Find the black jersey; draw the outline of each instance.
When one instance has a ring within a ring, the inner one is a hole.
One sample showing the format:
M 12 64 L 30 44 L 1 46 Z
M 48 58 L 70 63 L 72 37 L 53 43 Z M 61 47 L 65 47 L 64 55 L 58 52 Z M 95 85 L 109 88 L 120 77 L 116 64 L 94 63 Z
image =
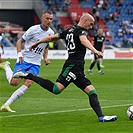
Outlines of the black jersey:
M 103 43 L 105 39 L 106 38 L 102 35 L 103 36 L 99 36 L 97 33 L 94 37 L 93 42 L 94 40 L 94 46 L 96 50 L 97 48 L 97 50 L 102 52 L 102 49 Z
M 86 48 L 85 46 L 81 44 L 81 42 L 79 38 L 82 35 L 86 35 L 84 36 L 88 37 L 88 31 L 85 29 L 79 26 L 75 26 L 75 24 L 73 27 L 68 29 L 64 31 L 59 34 L 61 39 L 65 39 L 66 43 L 66 45 L 68 53 L 68 58 L 65 63 L 66 64 L 74 64 L 79 66 L 83 68 L 84 66 L 84 59 L 86 52 Z

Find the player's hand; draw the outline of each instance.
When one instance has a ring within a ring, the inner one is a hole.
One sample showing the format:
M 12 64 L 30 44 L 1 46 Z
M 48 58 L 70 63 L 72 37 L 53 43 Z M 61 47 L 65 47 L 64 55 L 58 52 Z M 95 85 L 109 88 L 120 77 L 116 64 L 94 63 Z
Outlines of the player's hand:
M 39 44 L 35 43 L 33 44 L 29 47 L 30 52 L 31 51 L 33 50 L 31 49 L 35 49 L 38 45 Z
M 97 51 L 96 55 L 97 54 L 99 58 L 102 58 L 103 56 L 102 52 L 98 51 Z
M 49 65 L 50 64 L 50 60 L 48 59 L 44 59 L 44 61 L 45 65 Z
M 18 57 L 20 65 L 21 64 L 24 62 L 24 58 L 22 54 L 22 52 L 18 52 Z
M 19 57 L 19 62 L 21 65 L 24 61 L 24 58 L 23 57 Z

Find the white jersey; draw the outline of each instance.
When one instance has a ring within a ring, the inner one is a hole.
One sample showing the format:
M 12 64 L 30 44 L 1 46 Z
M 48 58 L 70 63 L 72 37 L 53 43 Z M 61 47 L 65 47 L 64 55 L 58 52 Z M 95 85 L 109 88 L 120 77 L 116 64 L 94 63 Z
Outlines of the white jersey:
M 0 43 L 4 37 L 4 33 L 3 32 L 0 36 Z
M 41 24 L 39 25 L 35 25 L 31 27 L 26 31 L 22 37 L 23 40 L 25 41 L 24 48 L 22 51 L 22 54 L 24 58 L 24 62 L 25 60 L 26 62 L 38 65 L 41 65 L 41 62 L 45 48 L 48 44 L 49 43 L 42 43 L 37 46 L 34 50 L 30 51 L 29 48 L 32 44 L 41 39 L 50 35 L 53 35 L 54 33 L 54 32 L 49 26 L 48 30 L 45 30 L 43 29 Z

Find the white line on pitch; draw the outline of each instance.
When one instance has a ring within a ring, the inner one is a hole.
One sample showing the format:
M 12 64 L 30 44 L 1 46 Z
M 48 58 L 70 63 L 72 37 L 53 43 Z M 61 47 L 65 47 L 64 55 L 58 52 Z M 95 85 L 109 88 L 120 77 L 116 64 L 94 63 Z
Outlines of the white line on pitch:
M 44 114 L 52 114 L 61 113 L 74 112 L 79 111 L 90 110 L 93 108 L 83 108 L 83 109 L 69 110 L 53 111 L 49 112 L 42 112 L 27 114 L 22 114 L 14 115 L 4 116 L 0 116 L 0 118 L 7 118 L 12 117 L 25 116 L 39 115 Z M 107 106 L 101 107 L 104 108 L 112 108 L 125 106 L 129 106 L 132 104 L 122 104 L 124 105 L 119 105 Z

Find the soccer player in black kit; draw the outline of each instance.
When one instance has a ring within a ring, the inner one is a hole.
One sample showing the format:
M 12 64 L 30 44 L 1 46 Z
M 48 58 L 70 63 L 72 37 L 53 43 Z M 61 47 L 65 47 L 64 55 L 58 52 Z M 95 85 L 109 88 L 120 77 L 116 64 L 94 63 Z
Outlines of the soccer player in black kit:
M 60 39 L 65 39 L 68 53 L 68 58 L 65 62 L 61 72 L 56 81 L 56 83 L 51 82 L 50 80 L 41 78 L 42 77 L 34 76 L 31 72 L 30 74 L 26 74 L 21 72 L 19 72 L 13 76 L 17 78 L 21 77 L 30 79 L 34 81 L 38 84 L 52 93 L 57 94 L 59 94 L 72 82 L 79 88 L 88 95 L 91 107 L 95 112 L 98 117 L 99 122 L 106 122 L 115 121 L 117 120 L 117 116 L 105 116 L 102 112 L 98 98 L 97 93 L 90 80 L 86 78 L 86 77 L 84 73 L 84 57 L 86 52 L 86 48 L 90 49 L 93 52 L 99 56 L 102 56 L 102 53 L 96 50 L 92 45 L 88 39 L 88 32 L 87 30 L 91 29 L 94 23 L 94 19 L 92 15 L 91 15 L 87 13 L 82 15 L 77 26 L 73 26 L 73 27 L 63 31 L 61 33 L 49 36 L 38 41 L 32 45 L 29 49 L 31 50 L 36 48 L 40 43 L 45 42 L 49 42 L 55 40 L 53 41 Z
M 100 28 L 98 29 L 98 33 L 94 36 L 92 44 L 95 48 L 96 49 L 99 51 L 103 52 L 104 50 L 104 44 L 105 36 L 103 36 L 103 30 L 104 29 Z M 94 59 L 89 68 L 88 71 L 89 74 L 92 74 L 92 70 L 96 63 L 97 63 L 97 67 L 99 72 L 99 74 L 103 74 L 105 73 L 101 70 L 100 63 L 100 59 L 103 57 L 100 57 L 96 54 L 94 52 Z

